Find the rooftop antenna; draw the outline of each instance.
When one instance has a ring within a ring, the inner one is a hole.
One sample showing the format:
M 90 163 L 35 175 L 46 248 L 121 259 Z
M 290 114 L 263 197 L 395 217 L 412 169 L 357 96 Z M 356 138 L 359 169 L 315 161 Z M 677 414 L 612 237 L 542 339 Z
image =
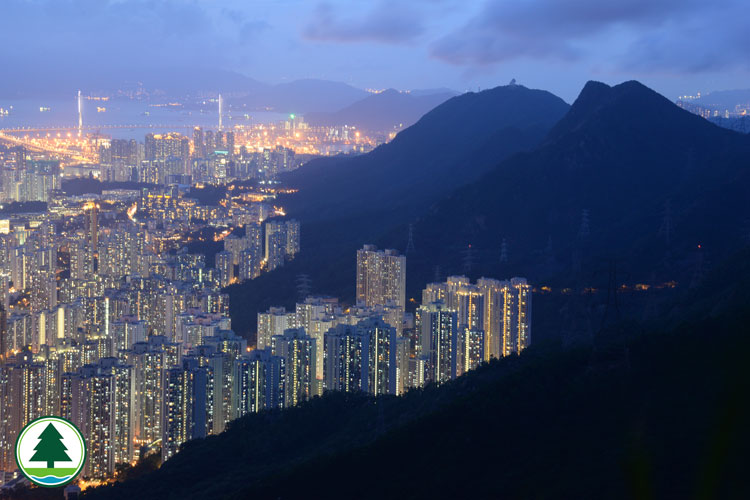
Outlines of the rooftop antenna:
M 82 134 L 82 128 L 83 124 L 82 119 L 82 97 L 81 92 L 82 91 L 78 90 L 77 98 L 78 120 L 78 132 L 79 138 Z

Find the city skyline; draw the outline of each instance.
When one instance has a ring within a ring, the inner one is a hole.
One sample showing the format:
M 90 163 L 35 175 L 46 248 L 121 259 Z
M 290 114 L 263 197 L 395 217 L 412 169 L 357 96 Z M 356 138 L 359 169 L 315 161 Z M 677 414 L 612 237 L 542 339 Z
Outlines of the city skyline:
M 161 500 L 167 498 L 681 498 L 750 498 L 746 478 L 750 382 L 745 360 L 750 344 L 750 96 L 746 7 L 742 1 L 554 0 L 2 0 L 0 11 L 0 232 L 0 500 Z

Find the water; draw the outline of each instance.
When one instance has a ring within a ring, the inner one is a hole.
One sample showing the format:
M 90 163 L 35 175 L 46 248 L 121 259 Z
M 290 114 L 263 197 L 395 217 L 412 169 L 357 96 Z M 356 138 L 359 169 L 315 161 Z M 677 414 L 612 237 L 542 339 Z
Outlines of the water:
M 62 477 L 51 476 L 53 475 L 42 477 L 34 476 L 30 476 L 36 481 L 48 485 L 56 485 L 61 484 L 69 480 L 72 476 L 70 475 Z
M 190 129 L 196 125 L 211 129 L 218 129 L 218 111 L 216 102 L 187 107 L 160 107 L 153 104 L 165 104 L 166 102 L 123 100 L 96 101 L 83 99 L 83 119 L 84 127 L 109 125 L 133 125 L 127 128 L 101 128 L 100 133 L 114 138 L 143 140 L 146 133 L 159 133 L 175 131 L 191 135 Z M 0 116 L 0 129 L 59 127 L 76 128 L 78 124 L 77 101 L 75 96 L 65 100 L 39 99 L 9 100 L 0 99 L 0 108 L 11 111 L 8 116 Z M 265 111 L 248 113 L 246 117 L 244 111 L 230 109 L 224 112 L 223 123 L 225 129 L 238 125 L 247 125 L 278 122 L 289 117 L 285 114 Z M 85 129 L 90 133 L 97 129 Z M 97 112 L 97 107 L 104 109 Z M 49 110 L 40 111 L 41 107 Z

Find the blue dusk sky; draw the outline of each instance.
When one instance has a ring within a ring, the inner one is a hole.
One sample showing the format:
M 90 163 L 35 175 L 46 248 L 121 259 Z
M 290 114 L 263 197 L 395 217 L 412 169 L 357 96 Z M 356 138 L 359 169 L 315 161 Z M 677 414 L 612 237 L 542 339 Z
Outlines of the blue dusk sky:
M 588 79 L 613 83 L 636 78 L 673 99 L 681 94 L 750 87 L 750 32 L 747 28 L 748 3 L 737 0 L 631 0 L 615 2 L 596 0 L 349 0 L 2 0 L 0 7 L 0 64 L 4 75 L 45 74 L 64 80 L 96 78 L 101 72 L 119 75 L 134 71 L 167 71 L 172 68 L 228 69 L 265 82 L 278 83 L 307 77 L 342 81 L 361 88 L 393 88 L 403 89 L 449 87 L 459 91 L 505 84 L 513 77 L 526 86 L 547 89 L 571 102 Z

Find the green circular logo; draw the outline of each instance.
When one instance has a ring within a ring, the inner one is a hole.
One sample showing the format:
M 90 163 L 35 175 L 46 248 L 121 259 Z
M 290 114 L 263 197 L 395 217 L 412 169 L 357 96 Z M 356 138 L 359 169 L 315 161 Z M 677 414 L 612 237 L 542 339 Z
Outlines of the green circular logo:
M 65 485 L 74 479 L 81 471 L 85 463 L 87 453 L 84 437 L 78 428 L 68 420 L 53 416 L 47 416 L 31 421 L 21 431 L 17 439 L 15 449 L 15 458 L 19 469 L 29 481 L 43 487 L 57 487 Z

